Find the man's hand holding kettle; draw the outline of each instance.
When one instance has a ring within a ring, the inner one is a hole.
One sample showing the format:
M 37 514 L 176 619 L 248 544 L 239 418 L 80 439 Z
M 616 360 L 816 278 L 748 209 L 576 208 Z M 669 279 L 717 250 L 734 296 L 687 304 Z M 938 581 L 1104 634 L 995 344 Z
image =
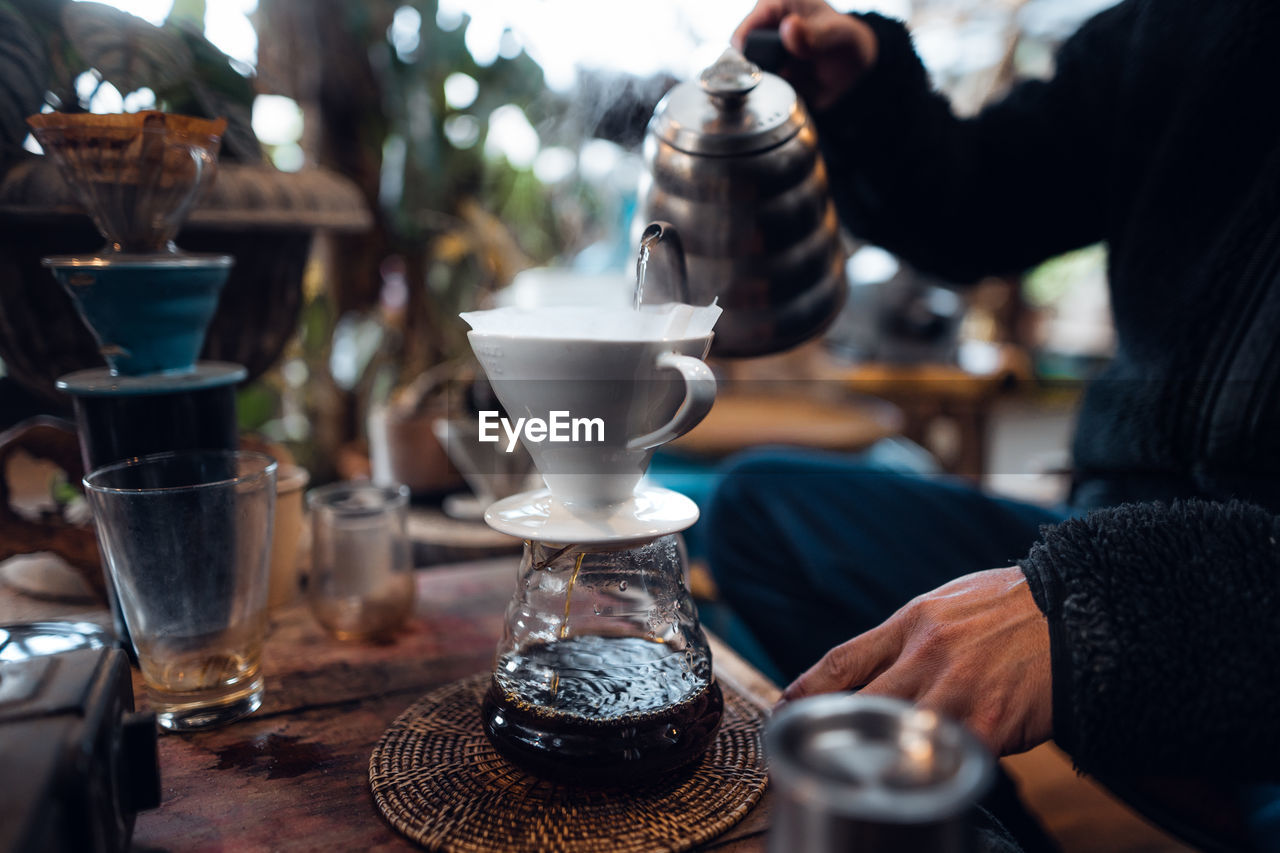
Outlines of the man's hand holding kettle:
M 761 0 L 739 25 L 732 38 L 735 47 L 744 51 L 748 33 L 757 30 L 777 30 L 784 49 L 797 60 L 785 63 L 777 72 L 789 80 L 811 109 L 822 111 L 833 105 L 875 64 L 878 50 L 877 40 L 871 28 L 858 18 L 837 12 L 821 0 Z

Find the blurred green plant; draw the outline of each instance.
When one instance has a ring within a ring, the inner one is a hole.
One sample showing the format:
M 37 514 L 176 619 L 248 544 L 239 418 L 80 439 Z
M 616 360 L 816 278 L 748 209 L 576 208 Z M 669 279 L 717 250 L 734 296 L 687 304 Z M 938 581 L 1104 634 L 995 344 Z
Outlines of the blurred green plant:
M 425 288 L 433 321 L 422 324 L 410 316 L 405 331 L 406 380 L 441 361 L 461 358 L 469 352 L 457 312 L 475 307 L 492 288 L 505 284 L 521 267 L 550 262 L 568 248 L 569 236 L 562 232 L 550 190 L 534 175 L 529 165 L 514 166 L 506 157 L 485 155 L 496 110 L 513 105 L 536 127 L 564 108 L 547 90 L 541 68 L 525 52 L 516 50 L 480 66 L 466 47 L 467 16 L 451 31 L 436 26 L 437 0 L 419 0 L 407 4 L 383 1 L 394 23 L 376 35 L 372 47 L 380 56 L 387 124 L 382 165 L 380 200 L 393 233 L 392 250 L 408 259 L 410 288 Z M 396 38 L 396 15 L 418 20 L 417 44 L 408 49 Z M 474 96 L 469 103 L 449 103 L 448 84 L 474 80 Z M 411 259 L 420 252 L 424 258 L 420 267 Z M 418 345 L 429 339 L 431 348 Z
M 1062 254 L 1043 263 L 1026 274 L 1023 280 L 1023 292 L 1028 302 L 1035 307 L 1050 307 L 1055 305 L 1081 281 L 1105 276 L 1107 253 L 1105 245 L 1097 244 Z
M 592 220 L 593 191 L 571 179 L 551 187 L 538 179 L 526 158 L 516 165 L 489 145 L 497 116 L 523 115 L 542 145 L 554 144 L 557 118 L 567 112 L 568 102 L 547 89 L 541 67 L 513 43 L 490 63 L 478 64 L 466 46 L 467 15 L 453 28 L 438 27 L 436 0 L 345 2 L 338 0 L 261 0 L 259 20 L 261 72 L 302 105 L 307 124 L 308 155 L 361 184 L 378 221 L 374 233 L 334 243 L 328 287 L 317 289 L 304 314 L 303 356 L 309 377 L 326 374 L 357 410 L 344 413 L 349 435 L 360 433 L 365 409 L 390 397 L 409 413 L 446 406 L 440 395 L 457 387 L 439 367 L 456 365 L 464 374 L 470 351 L 458 313 L 478 306 L 521 269 L 563 256 L 583 235 L 565 223 Z M 374 353 L 367 347 L 375 328 L 382 334 Z M 327 404 L 314 399 L 308 408 L 319 411 Z M 315 397 L 315 387 L 297 389 Z
M 433 404 L 430 397 L 451 384 L 414 381 L 443 364 L 461 364 L 470 354 L 458 312 L 482 305 L 489 294 L 524 267 L 556 261 L 593 240 L 602 220 L 610 220 L 597 190 L 572 174 L 550 185 L 541 181 L 525 157 L 514 164 L 492 143 L 496 116 L 522 115 L 538 138 L 535 145 L 580 145 L 584 129 L 565 125 L 571 100 L 546 88 L 541 67 L 510 39 L 494 62 L 479 64 L 466 47 L 467 15 L 453 28 L 438 27 L 436 0 L 261 0 L 254 22 L 259 34 L 259 76 L 221 52 L 203 36 L 205 0 L 178 0 L 161 27 L 101 3 L 60 0 L 0 0 L 0 158 L 19 154 L 27 133 L 24 117 L 42 109 L 86 111 L 102 86 L 114 86 L 122 97 L 149 88 L 156 109 L 230 120 L 222 156 L 247 161 L 262 160 L 262 148 L 250 126 L 257 87 L 293 97 L 302 106 L 307 125 L 303 143 L 310 160 L 354 178 L 377 217 L 374 233 L 334 238 L 323 257 L 324 273 L 311 273 L 299 340 L 284 359 L 297 365 L 292 378 L 272 376 L 241 394 L 242 425 L 295 439 L 302 434 L 280 423 L 311 420 L 310 433 L 333 432 L 344 441 L 360 433 L 364 407 L 395 389 L 419 397 L 408 402 L 414 409 Z M 352 312 L 377 327 L 382 336 L 372 357 L 363 360 L 354 387 L 333 380 L 334 333 Z M 335 442 L 325 439 L 316 453 L 323 459 Z

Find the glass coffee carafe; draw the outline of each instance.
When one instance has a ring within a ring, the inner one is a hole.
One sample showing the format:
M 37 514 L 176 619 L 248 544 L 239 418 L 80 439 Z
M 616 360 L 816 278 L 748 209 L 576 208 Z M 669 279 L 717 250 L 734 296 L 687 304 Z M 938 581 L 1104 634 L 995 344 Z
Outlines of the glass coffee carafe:
M 686 558 L 681 537 L 675 533 L 639 544 L 578 546 L 526 540 L 516 594 L 510 604 L 490 686 L 481 706 L 483 728 L 500 755 L 534 774 L 556 780 L 601 785 L 636 783 L 689 767 L 701 757 L 713 739 L 723 712 L 723 697 L 712 673 L 710 652 L 685 582 Z

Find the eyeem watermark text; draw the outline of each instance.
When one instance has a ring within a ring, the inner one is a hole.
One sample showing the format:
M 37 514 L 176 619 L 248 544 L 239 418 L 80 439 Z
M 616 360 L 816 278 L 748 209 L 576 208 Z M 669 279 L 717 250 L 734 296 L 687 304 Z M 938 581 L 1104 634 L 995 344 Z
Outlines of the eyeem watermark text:
M 568 411 L 551 410 L 548 420 L 537 418 L 518 418 L 513 425 L 507 418 L 500 416 L 499 412 L 482 410 L 478 414 L 478 438 L 480 442 L 497 443 L 501 440 L 499 430 L 506 435 L 505 452 L 513 452 L 517 442 L 522 436 L 526 442 L 540 443 L 544 441 L 584 443 L 598 443 L 604 441 L 604 423 L 602 418 L 572 418 Z

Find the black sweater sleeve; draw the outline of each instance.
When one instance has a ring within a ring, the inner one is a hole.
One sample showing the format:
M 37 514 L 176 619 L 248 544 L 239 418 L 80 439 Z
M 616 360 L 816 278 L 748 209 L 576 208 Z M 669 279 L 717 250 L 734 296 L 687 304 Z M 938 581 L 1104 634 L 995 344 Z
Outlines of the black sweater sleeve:
M 1097 511 L 1049 529 L 1021 565 L 1037 604 L 1049 619 L 1053 673 L 1054 736 L 1082 769 L 1094 772 L 1183 773 L 1260 779 L 1276 777 L 1280 757 L 1280 519 L 1250 504 L 1189 501 L 1171 504 L 1133 504 Z
M 972 118 L 958 119 L 945 98 L 933 91 L 903 25 L 872 13 L 862 17 L 876 33 L 879 47 L 877 62 L 840 102 L 814 116 L 842 221 L 856 234 L 901 255 L 917 267 L 961 283 L 987 274 L 1019 271 L 1062 251 L 1094 243 L 1105 236 L 1111 148 L 1118 86 L 1136 4 L 1129 0 L 1092 18 L 1060 49 L 1053 79 L 1024 82 Z

